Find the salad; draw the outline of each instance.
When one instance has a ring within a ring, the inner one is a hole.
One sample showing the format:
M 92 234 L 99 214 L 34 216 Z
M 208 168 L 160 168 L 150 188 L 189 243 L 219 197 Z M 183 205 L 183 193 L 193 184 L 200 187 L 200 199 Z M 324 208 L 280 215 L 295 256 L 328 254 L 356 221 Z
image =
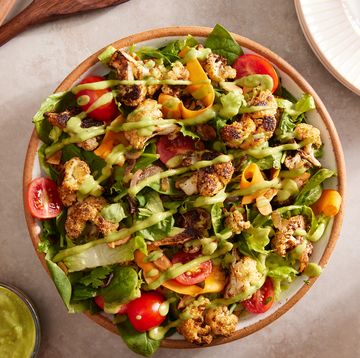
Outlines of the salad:
M 170 42 L 160 48 L 131 46 L 125 49 L 108 48 L 98 57 L 108 71 L 105 76 L 88 76 L 68 91 L 51 95 L 43 103 L 33 119 L 37 133 L 42 142 L 37 154 L 45 176 L 33 180 L 28 187 L 27 206 L 33 216 L 41 220 L 42 229 L 39 244 L 55 284 L 69 312 L 88 311 L 110 316 L 128 347 L 143 356 L 153 355 L 165 337 L 177 332 L 190 342 L 201 345 L 209 344 L 217 337 L 230 336 L 236 329 L 237 323 L 248 315 L 266 313 L 296 277 L 303 275 L 304 281 L 320 274 L 322 268 L 311 260 L 313 246 L 322 238 L 330 218 L 336 215 L 341 205 L 341 197 L 336 190 L 323 189 L 323 182 L 337 174 L 323 167 L 320 160 L 323 146 L 319 129 L 306 123 L 306 112 L 315 110 L 315 102 L 309 93 L 295 99 L 284 87 L 274 67 L 264 58 L 255 54 L 246 54 L 226 29 L 217 24 L 203 44 L 191 36 Z

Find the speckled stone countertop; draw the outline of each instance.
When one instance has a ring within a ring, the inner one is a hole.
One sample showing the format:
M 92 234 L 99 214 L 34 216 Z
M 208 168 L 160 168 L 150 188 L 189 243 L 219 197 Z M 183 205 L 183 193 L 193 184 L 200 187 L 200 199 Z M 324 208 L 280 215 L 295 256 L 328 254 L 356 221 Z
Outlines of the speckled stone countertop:
M 321 97 L 334 121 L 342 141 L 348 172 L 346 214 L 342 233 L 335 250 L 322 276 L 300 302 L 278 320 L 257 333 L 227 345 L 204 349 L 176 351 L 161 349 L 155 357 L 232 357 L 282 358 L 295 357 L 360 357 L 360 317 L 357 301 L 360 296 L 360 281 L 358 277 L 360 270 L 360 240 L 356 224 L 359 220 L 360 184 L 360 98 L 344 87 L 331 76 L 316 58 L 303 36 L 296 15 L 293 2 L 289 0 L 171 0 L 132 0 L 119 6 L 38 26 L 19 36 L 0 48 L 0 152 L 1 168 L 0 175 L 1 189 L 0 280 L 14 284 L 27 292 L 36 303 L 41 317 L 43 337 L 40 358 L 95 358 L 134 357 L 119 337 L 98 326 L 83 315 L 68 315 L 54 286 L 37 259 L 26 229 L 22 205 L 22 169 L 28 141 L 33 128 L 31 119 L 43 99 L 50 94 L 70 71 L 90 54 L 107 44 L 122 37 L 151 28 L 176 25 L 190 25 L 213 26 L 217 21 L 232 31 L 255 40 L 278 54 L 296 68 L 309 82 Z M 29 1 L 18 1 L 20 7 Z

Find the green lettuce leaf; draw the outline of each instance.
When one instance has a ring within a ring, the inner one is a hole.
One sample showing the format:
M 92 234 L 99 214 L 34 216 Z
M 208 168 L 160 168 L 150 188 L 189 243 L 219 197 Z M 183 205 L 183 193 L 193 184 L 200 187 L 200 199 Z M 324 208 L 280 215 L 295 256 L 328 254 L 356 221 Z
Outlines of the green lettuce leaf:
M 263 227 L 254 227 L 249 229 L 245 234 L 244 232 L 245 239 L 250 250 L 252 250 L 259 253 L 265 253 L 269 252 L 264 248 L 270 243 L 269 235 L 271 231 L 270 227 L 261 228 Z
M 143 238 L 137 236 L 126 243 L 111 249 L 107 244 L 101 244 L 94 246 L 74 255 L 66 257 L 63 261 L 68 268 L 69 272 L 80 271 L 88 268 L 92 268 L 130 261 L 134 259 L 134 252 L 138 249 L 146 253 L 146 244 Z
M 123 219 L 127 217 L 127 216 L 126 212 L 122 203 L 112 203 L 114 204 L 109 204 L 104 207 L 101 211 L 101 216 L 106 220 L 113 223 L 118 223 L 122 221 Z
M 247 104 L 242 93 L 233 91 L 219 97 L 222 107 L 219 112 L 220 116 L 221 116 L 226 119 L 229 119 L 233 117 L 239 113 L 239 109 L 243 106 Z
M 45 112 L 61 111 L 68 107 L 76 105 L 75 95 L 70 92 L 59 92 L 51 95 L 41 104 L 40 108 L 34 116 L 33 121 L 37 133 L 39 137 L 43 142 L 50 145 L 52 141 L 49 137 L 50 132 L 53 127 L 44 117 Z
M 136 353 L 146 357 L 153 355 L 157 351 L 161 344 L 161 340 L 154 340 L 148 337 L 147 332 L 141 333 L 135 330 L 131 323 L 127 319 L 126 321 L 118 324 L 117 325 L 118 330 L 122 338 L 128 347 L 130 349 Z
M 205 47 L 210 48 L 213 52 L 222 56 L 226 58 L 230 65 L 234 62 L 237 57 L 243 54 L 243 52 L 239 44 L 234 40 L 229 32 L 225 28 L 218 24 L 217 24 L 209 35 L 205 42 Z
M 174 225 L 174 220 L 173 216 L 171 216 L 152 226 L 142 230 L 138 231 L 137 234 L 141 236 L 145 239 L 151 241 L 156 241 L 161 239 L 167 236 L 171 231 Z M 138 220 L 142 220 L 147 218 L 156 213 L 164 211 L 163 203 L 158 193 L 154 191 L 151 191 L 145 194 L 141 200 L 145 201 L 143 207 L 138 209 Z M 141 198 L 138 194 L 138 199 Z
M 223 204 L 221 203 L 215 203 L 211 208 L 211 220 L 214 232 L 215 235 L 219 234 L 221 230 L 222 226 L 222 210 Z
M 128 302 L 137 298 L 141 296 L 140 287 L 142 282 L 139 278 L 138 274 L 135 269 L 131 267 L 117 266 L 113 272 L 113 276 L 109 285 L 101 290 L 101 294 L 104 298 L 105 302 L 110 303 L 116 302 L 120 304 Z
M 306 205 L 308 206 L 313 204 L 320 198 L 322 191 L 321 184 L 327 179 L 337 174 L 333 171 L 325 168 L 322 168 L 317 171 L 309 180 L 301 190 L 295 200 L 295 205 Z

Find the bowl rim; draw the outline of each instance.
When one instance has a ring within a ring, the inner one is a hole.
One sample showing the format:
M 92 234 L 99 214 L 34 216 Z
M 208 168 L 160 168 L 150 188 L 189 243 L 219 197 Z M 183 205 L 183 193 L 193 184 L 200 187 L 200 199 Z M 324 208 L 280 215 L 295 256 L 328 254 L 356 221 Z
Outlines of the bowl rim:
M 330 116 L 321 100 L 315 91 L 305 79 L 288 63 L 275 53 L 256 42 L 240 35 L 231 33 L 235 40 L 242 46 L 268 59 L 291 78 L 300 88 L 305 93 L 311 93 L 316 103 L 317 111 L 325 125 L 332 143 L 336 162 L 338 183 L 338 190 L 343 199 L 340 211 L 334 219 L 328 243 L 319 262 L 320 266 L 324 267 L 328 261 L 339 236 L 344 214 L 345 185 L 346 179 L 344 156 L 339 137 Z M 174 27 L 157 28 L 131 35 L 109 44 L 117 48 L 127 47 L 140 42 L 162 38 L 186 36 L 190 34 L 196 37 L 206 37 L 213 29 L 208 27 L 187 26 L 178 26 Z M 39 239 L 39 234 L 35 219 L 31 215 L 27 207 L 26 196 L 27 188 L 32 179 L 32 173 L 38 145 L 40 141 L 34 129 L 29 142 L 24 165 L 23 180 L 23 197 L 25 217 L 29 233 L 36 253 L 46 271 L 50 274 L 45 261 L 45 255 L 37 251 L 37 246 Z M 281 316 L 291 308 L 299 301 L 315 282 L 317 278 L 310 278 L 308 284 L 304 284 L 299 290 L 271 315 L 248 326 L 238 330 L 228 337 L 216 338 L 211 344 L 203 347 L 218 345 L 230 342 L 246 336 L 257 331 L 271 323 Z M 90 56 L 77 66 L 61 83 L 54 92 L 67 90 L 89 69 L 98 62 L 97 56 L 108 46 L 106 46 Z M 116 326 L 107 318 L 99 314 L 92 314 L 85 312 L 86 316 L 111 332 L 118 334 Z M 161 347 L 170 348 L 201 348 L 199 346 L 183 340 L 176 340 L 167 338 L 161 342 Z

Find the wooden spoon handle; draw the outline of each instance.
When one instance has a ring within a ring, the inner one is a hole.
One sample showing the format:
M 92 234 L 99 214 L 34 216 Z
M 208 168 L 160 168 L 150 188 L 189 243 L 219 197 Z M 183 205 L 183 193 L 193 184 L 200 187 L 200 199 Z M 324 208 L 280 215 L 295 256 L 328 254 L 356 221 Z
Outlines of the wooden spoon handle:
M 30 5 L 8 22 L 4 25 L 0 26 L 0 46 L 1 46 L 14 37 L 18 34 L 22 32 L 34 23 L 38 21 L 36 17 L 36 11 L 37 6 L 32 3 Z
M 2 24 L 10 11 L 14 6 L 16 2 L 16 0 L 2 0 L 0 3 L 0 25 Z

